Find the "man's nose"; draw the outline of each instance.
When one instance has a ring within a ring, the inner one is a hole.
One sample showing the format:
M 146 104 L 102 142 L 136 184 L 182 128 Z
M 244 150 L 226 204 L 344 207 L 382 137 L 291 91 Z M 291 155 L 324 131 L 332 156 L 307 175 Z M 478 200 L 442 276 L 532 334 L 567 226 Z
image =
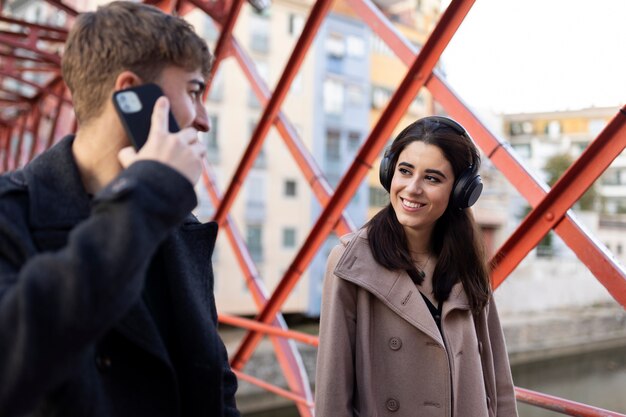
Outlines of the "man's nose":
M 203 104 L 199 103 L 197 106 L 196 116 L 193 122 L 193 127 L 197 130 L 203 132 L 209 132 L 211 128 L 210 120 L 209 119 L 205 108 Z

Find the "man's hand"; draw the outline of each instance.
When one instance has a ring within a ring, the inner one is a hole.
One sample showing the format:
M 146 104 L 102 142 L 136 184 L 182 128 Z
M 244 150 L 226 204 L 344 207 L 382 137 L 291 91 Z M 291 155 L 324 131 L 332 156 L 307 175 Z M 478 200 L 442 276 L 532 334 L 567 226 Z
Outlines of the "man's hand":
M 118 158 L 122 166 L 126 168 L 134 162 L 140 160 L 156 160 L 173 168 L 179 172 L 195 185 L 201 175 L 206 149 L 198 139 L 198 131 L 190 126 L 176 133 L 169 133 L 168 119 L 169 103 L 167 97 L 160 97 L 156 102 L 152 113 L 150 133 L 145 144 L 138 152 L 131 146 L 122 149 L 118 154 Z

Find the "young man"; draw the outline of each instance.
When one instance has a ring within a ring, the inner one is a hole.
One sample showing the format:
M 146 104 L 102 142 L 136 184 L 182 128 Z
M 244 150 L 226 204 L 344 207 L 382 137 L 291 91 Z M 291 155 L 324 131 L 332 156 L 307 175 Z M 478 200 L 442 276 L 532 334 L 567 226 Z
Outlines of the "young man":
M 201 97 L 212 61 L 206 44 L 184 20 L 165 14 L 150 6 L 117 1 L 79 17 L 69 35 L 62 63 L 63 75 L 71 91 L 80 128 L 75 136 L 68 136 L 23 169 L 0 177 L 0 416 L 204 416 L 239 416 L 235 403 L 236 379 L 229 367 L 225 348 L 218 334 L 210 259 L 217 232 L 217 224 L 201 224 L 189 213 L 197 203 L 193 187 L 200 176 L 204 151 L 197 134 L 210 128 Z M 139 152 L 133 149 L 111 102 L 112 92 L 153 81 L 166 93 L 155 105 L 149 137 Z M 167 131 L 169 107 L 182 130 L 172 135 Z

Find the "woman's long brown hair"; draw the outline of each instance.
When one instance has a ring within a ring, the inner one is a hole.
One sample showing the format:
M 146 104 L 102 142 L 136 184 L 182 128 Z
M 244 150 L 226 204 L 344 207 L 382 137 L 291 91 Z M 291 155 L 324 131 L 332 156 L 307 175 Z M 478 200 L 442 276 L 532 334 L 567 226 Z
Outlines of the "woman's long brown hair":
M 435 298 L 440 302 L 447 300 L 454 284 L 461 282 L 469 299 L 470 307 L 474 313 L 480 312 L 488 302 L 491 292 L 491 287 L 484 246 L 479 230 L 470 209 L 458 210 L 450 203 L 443 215 L 438 219 L 432 234 L 431 249 L 438 259 L 433 276 L 433 287 Z M 410 142 L 419 141 L 438 147 L 452 166 L 456 179 L 467 168 L 473 165 L 477 171 L 480 164 L 480 156 L 476 147 L 468 136 L 459 134 L 456 130 L 444 124 L 431 122 L 428 118 L 423 118 L 406 127 L 393 142 L 390 149 L 391 161 L 394 172 L 399 154 Z M 420 284 L 423 280 L 411 257 L 405 232 L 390 203 L 378 213 L 366 224 L 369 242 L 375 261 L 390 270 L 405 270 L 416 284 Z

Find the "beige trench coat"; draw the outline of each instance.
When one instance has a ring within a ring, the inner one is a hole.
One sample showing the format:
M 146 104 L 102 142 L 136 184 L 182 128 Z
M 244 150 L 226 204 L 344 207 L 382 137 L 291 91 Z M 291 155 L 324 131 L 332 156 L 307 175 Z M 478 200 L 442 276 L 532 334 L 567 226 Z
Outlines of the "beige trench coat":
M 493 299 L 475 324 L 461 283 L 454 285 L 448 301 L 443 304 L 442 335 L 418 290 L 406 272 L 390 271 L 376 263 L 369 248 L 366 231 L 362 231 L 342 238 L 342 243 L 333 249 L 328 260 L 323 292 L 320 331 L 320 342 L 317 361 L 315 411 L 316 417 L 516 417 L 517 413 L 512 381 L 504 339 Z

